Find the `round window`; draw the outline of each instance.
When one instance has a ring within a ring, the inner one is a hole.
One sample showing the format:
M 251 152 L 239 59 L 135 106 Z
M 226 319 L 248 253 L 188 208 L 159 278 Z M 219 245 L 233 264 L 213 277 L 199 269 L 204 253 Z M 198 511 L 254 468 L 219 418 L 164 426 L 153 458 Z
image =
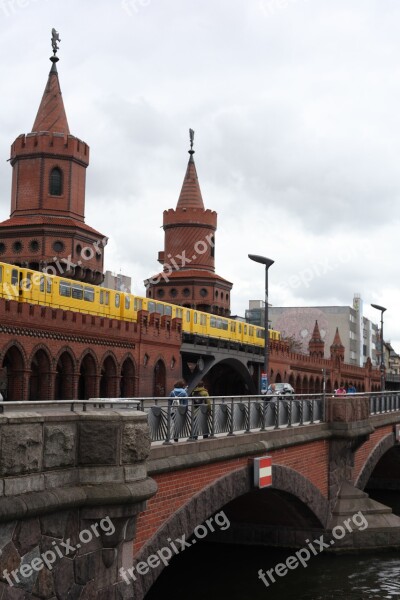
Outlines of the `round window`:
M 37 252 L 39 251 L 40 245 L 38 240 L 31 240 L 29 244 L 29 249 L 33 252 Z
M 4 254 L 6 250 L 6 245 L 2 242 L 0 242 L 0 254 Z
M 206 297 L 208 294 L 208 292 L 206 288 L 201 288 L 200 290 L 200 294 L 202 297 Z
M 177 292 L 176 288 L 172 288 L 170 291 L 170 296 L 174 298 L 177 296 Z
M 14 252 L 19 253 L 21 252 L 23 247 L 22 242 L 18 241 L 16 241 L 15 243 L 14 241 L 12 248 Z
M 166 292 L 162 289 L 158 289 L 157 292 L 158 297 L 162 298 L 163 296 L 164 298 L 165 293 Z
M 190 294 L 190 289 L 188 288 L 184 288 L 182 294 L 183 292 L 183 296 L 188 297 Z
M 53 250 L 56 252 L 62 252 L 64 249 L 64 243 L 61 241 L 57 241 L 53 243 Z

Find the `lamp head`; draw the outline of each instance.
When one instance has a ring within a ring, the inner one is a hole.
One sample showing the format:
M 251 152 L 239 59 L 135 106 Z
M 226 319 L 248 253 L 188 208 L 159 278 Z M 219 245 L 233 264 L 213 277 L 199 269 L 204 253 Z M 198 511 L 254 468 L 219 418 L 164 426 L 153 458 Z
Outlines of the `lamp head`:
M 386 311 L 387 309 L 379 305 L 375 304 L 371 304 L 372 307 L 382 312 L 382 313 Z
M 275 262 L 271 259 L 259 255 L 249 254 L 248 253 L 248 257 L 255 262 L 257 262 L 265 265 L 267 269 Z

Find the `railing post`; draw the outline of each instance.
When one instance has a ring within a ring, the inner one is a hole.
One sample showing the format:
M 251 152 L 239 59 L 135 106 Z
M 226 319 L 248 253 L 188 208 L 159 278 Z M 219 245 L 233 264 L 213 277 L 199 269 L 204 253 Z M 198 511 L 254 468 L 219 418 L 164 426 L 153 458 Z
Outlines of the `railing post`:
M 167 410 L 167 419 L 166 438 L 163 444 L 171 444 L 171 406 L 169 402 L 168 401 Z
M 304 398 L 301 398 L 300 401 L 300 405 L 299 410 L 300 412 L 299 425 L 303 425 L 304 411 L 303 412 L 304 404 Z
M 276 404 L 275 419 L 275 429 L 278 429 L 279 427 L 280 406 L 280 405 L 280 395 L 276 396 L 277 400 Z
M 216 409 L 215 398 L 214 396 L 212 400 L 211 415 L 211 430 L 209 438 L 215 438 L 215 411 Z
M 195 436 L 194 433 L 194 399 L 192 396 L 191 401 L 191 406 L 190 425 L 190 432 L 189 436 L 188 441 L 196 441 L 196 440 L 198 436 Z M 189 409 L 189 402 L 188 404 L 188 411 Z
M 292 404 L 293 400 L 291 396 L 289 399 L 288 408 L 288 427 L 291 427 L 292 423 Z
M 262 401 L 262 418 L 261 431 L 264 431 L 266 427 L 265 426 L 266 407 L 266 400 L 265 397 Z
M 245 433 L 251 433 L 250 426 L 250 416 L 251 404 L 251 400 L 249 396 L 248 401 L 247 418 L 247 427 L 245 431 Z
M 232 396 L 231 400 L 231 404 L 230 423 L 230 430 L 228 434 L 228 436 L 234 436 L 233 430 L 234 424 L 234 399 Z

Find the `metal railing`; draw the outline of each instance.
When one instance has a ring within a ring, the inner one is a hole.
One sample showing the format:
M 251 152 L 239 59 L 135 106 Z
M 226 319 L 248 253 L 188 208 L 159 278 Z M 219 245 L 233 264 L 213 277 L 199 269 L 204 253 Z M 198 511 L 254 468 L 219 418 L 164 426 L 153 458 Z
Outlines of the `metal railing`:
M 43 400 L 27 401 L 0 401 L 0 414 L 6 413 L 13 409 L 28 411 L 35 411 L 41 407 L 49 408 L 69 407 L 70 411 L 74 411 L 78 408 L 85 412 L 89 409 L 97 410 L 99 408 L 110 408 L 114 407 L 121 408 L 132 408 L 139 411 L 142 407 L 142 403 L 143 399 L 131 398 L 119 398 L 115 399 L 101 398 L 94 398 L 87 400 L 53 400 L 47 401 Z
M 324 407 L 324 397 L 320 395 L 308 395 L 303 397 L 279 396 L 274 397 L 256 396 L 210 397 L 210 407 L 206 404 L 196 405 L 194 398 L 188 398 L 188 405 L 171 406 L 166 399 L 157 399 L 157 404 L 149 405 L 149 399 L 143 401 L 141 409 L 148 413 L 148 421 L 152 441 L 169 443 L 173 440 L 186 439 L 190 441 L 197 440 L 201 435 L 205 438 L 213 438 L 223 435 L 231 436 L 237 433 L 249 433 L 253 431 L 257 431 L 312 424 L 323 421 Z
M 400 411 L 400 392 L 392 391 L 386 391 L 377 393 L 369 394 L 370 402 L 370 414 L 374 415 L 391 412 Z

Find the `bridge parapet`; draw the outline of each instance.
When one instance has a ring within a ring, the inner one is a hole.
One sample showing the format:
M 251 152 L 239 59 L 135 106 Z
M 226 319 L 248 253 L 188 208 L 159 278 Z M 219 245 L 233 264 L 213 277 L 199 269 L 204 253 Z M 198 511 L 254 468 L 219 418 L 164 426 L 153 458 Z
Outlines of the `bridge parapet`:
M 89 597 L 113 597 L 117 588 L 122 586 L 121 597 L 127 592 L 125 583 L 118 582 L 120 567 L 129 568 L 132 562 L 130 549 L 135 533 L 137 515 L 145 509 L 145 501 L 156 493 L 156 483 L 147 476 L 146 460 L 151 449 L 146 415 L 136 410 L 101 409 L 84 412 L 73 412 L 61 409 L 47 409 L 16 412 L 8 412 L 0 417 L 0 579 L 0 592 L 18 594 L 18 590 L 30 595 L 20 597 L 45 598 Z

